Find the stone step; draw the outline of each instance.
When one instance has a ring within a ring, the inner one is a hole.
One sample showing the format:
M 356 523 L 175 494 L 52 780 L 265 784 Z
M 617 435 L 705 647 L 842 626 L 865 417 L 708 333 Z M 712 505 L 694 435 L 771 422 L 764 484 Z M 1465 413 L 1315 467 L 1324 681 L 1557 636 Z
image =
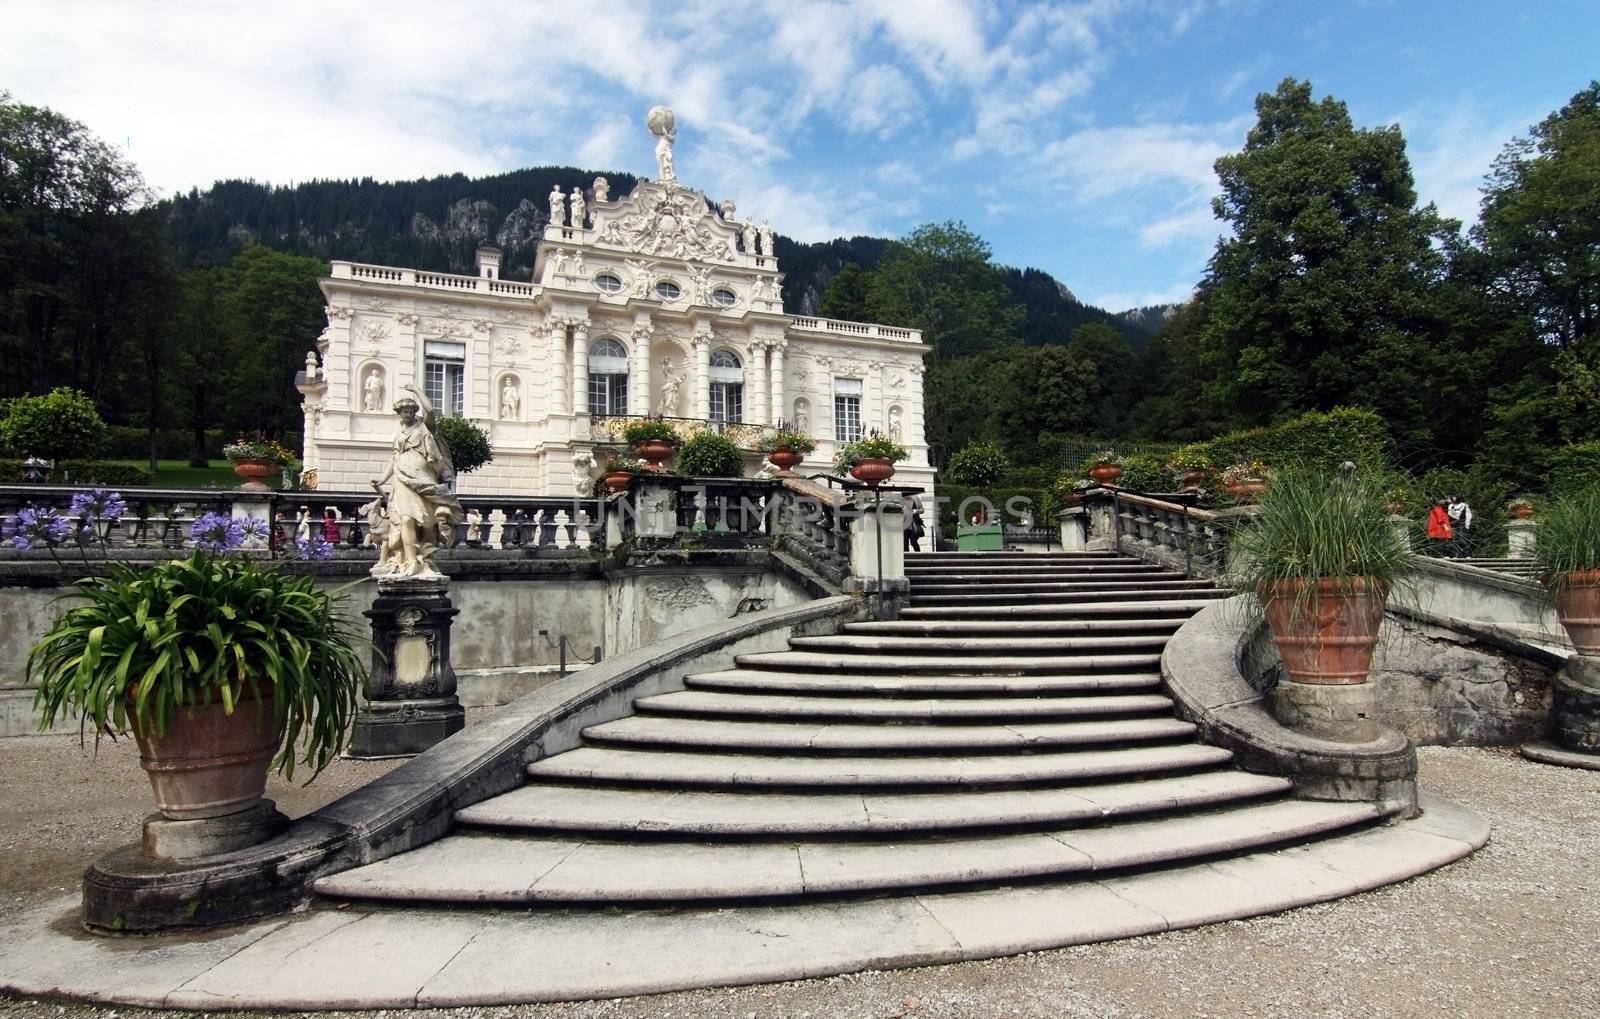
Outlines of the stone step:
M 1153 777 L 1222 766 L 1233 760 L 1226 749 L 1195 743 L 1016 754 L 937 756 L 808 757 L 791 755 L 728 754 L 625 749 L 586 746 L 529 764 L 527 771 L 535 780 L 584 781 L 668 787 L 792 789 L 837 789 L 976 788 L 1080 783 L 1120 777 Z
M 454 818 L 463 825 L 534 833 L 577 832 L 599 835 L 645 834 L 671 838 L 785 838 L 795 836 L 844 836 L 883 837 L 911 833 L 948 833 L 978 829 L 1039 827 L 1072 828 L 1159 812 L 1177 813 L 1284 795 L 1293 786 L 1288 780 L 1227 769 L 1199 774 L 1076 787 L 947 792 L 737 792 L 616 788 L 536 782 L 457 811 Z
M 1022 561 L 1037 561 L 1053 563 L 1090 562 L 1137 562 L 1132 557 L 1109 551 L 1081 552 L 942 552 L 908 551 L 904 555 L 908 563 L 948 563 L 971 562 L 1001 564 Z
M 912 889 L 939 889 L 1088 875 L 1242 853 L 1368 825 L 1385 815 L 1376 805 L 1282 799 L 1210 812 L 1076 829 L 881 843 L 831 840 L 766 843 L 596 840 L 577 835 L 521 836 L 479 832 L 453 834 L 415 850 L 319 879 L 314 888 L 325 896 L 396 901 L 614 906 L 790 899 L 822 895 L 887 893 Z
M 755 653 L 735 656 L 735 664 L 741 668 L 789 671 L 821 670 L 847 672 L 888 672 L 904 674 L 929 674 L 1006 676 L 1032 672 L 1058 673 L 1107 671 L 1122 672 L 1159 669 L 1160 654 L 1081 654 L 1069 656 L 992 656 L 822 653 L 824 652 L 791 651 Z
M 1169 717 L 1086 721 L 927 725 L 774 722 L 631 716 L 583 729 L 583 738 L 594 745 L 701 749 L 709 752 L 770 751 L 825 753 L 868 753 L 875 752 L 945 754 L 972 752 L 1015 751 L 1055 747 L 1100 747 L 1191 738 L 1196 730 L 1193 724 Z
M 1077 620 L 1014 620 L 1003 617 L 985 620 L 903 621 L 876 621 L 847 623 L 842 632 L 847 635 L 944 637 L 969 636 L 1049 635 L 1058 636 L 1125 633 L 1170 635 L 1185 621 L 1187 615 L 1153 617 L 1081 619 Z
M 1028 674 L 1007 676 L 875 675 L 845 672 L 785 672 L 742 668 L 687 676 L 685 688 L 736 692 L 814 694 L 833 696 L 953 697 L 970 695 L 987 696 L 1055 696 L 1157 690 L 1162 682 L 1158 670 L 1123 673 Z
M 1206 587 L 1176 588 L 1117 588 L 1105 591 L 1055 591 L 1047 593 L 1012 592 L 1000 593 L 949 593 L 929 594 L 913 589 L 909 597 L 909 607 L 946 607 L 992 605 L 1051 605 L 1060 606 L 1087 603 L 1100 603 L 1108 600 L 1119 601 L 1191 599 L 1217 600 L 1232 596 L 1233 592 Z
M 1069 577 L 1139 578 L 1164 575 L 1177 576 L 1178 572 L 1156 564 L 1129 564 L 1072 565 L 1059 567 L 1018 565 L 995 568 L 976 566 L 905 566 L 906 575 L 916 580 L 962 580 L 996 578 Z
M 1177 591 L 1213 587 L 1212 582 L 1202 579 L 1187 579 L 1180 577 L 1158 577 L 1129 581 L 1113 581 L 1054 579 L 1019 581 L 976 580 L 958 583 L 924 583 L 914 579 L 910 585 L 913 596 L 990 592 L 998 594 L 1022 594 L 1083 593 L 1110 594 L 1120 591 Z
M 947 637 L 841 635 L 791 638 L 790 645 L 793 650 L 823 653 L 864 654 L 1031 655 L 1071 655 L 1079 653 L 1161 651 L 1170 634 L 1159 634 L 1062 637 L 968 637 L 957 640 Z
M 879 720 L 907 723 L 940 723 L 954 720 L 995 719 L 1037 720 L 1172 713 L 1172 700 L 1161 694 L 1104 695 L 1079 697 L 1005 697 L 942 699 L 794 696 L 685 690 L 636 699 L 634 708 L 642 714 L 688 717 L 725 717 L 781 719 Z
M 1214 594 L 1207 592 L 1201 596 L 1185 595 L 1181 598 L 1107 601 L 1075 601 L 1068 603 L 1045 602 L 1001 607 L 973 606 L 910 606 L 900 609 L 899 621 L 948 620 L 1000 620 L 1009 621 L 1023 619 L 1074 620 L 1100 618 L 1171 618 L 1186 619 L 1215 600 Z

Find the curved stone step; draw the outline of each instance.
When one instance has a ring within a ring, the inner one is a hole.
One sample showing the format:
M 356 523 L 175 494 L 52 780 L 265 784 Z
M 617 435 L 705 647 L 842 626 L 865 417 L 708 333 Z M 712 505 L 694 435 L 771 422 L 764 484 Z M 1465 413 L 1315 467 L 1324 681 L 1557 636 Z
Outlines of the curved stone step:
M 790 638 L 789 644 L 795 651 L 825 653 L 868 654 L 1027 655 L 1073 655 L 1079 653 L 1133 653 L 1152 650 L 1158 653 L 1165 645 L 1170 633 L 1137 635 L 1058 637 L 970 637 L 954 640 L 948 637 L 876 636 L 847 635 Z
M 1158 600 L 1164 601 L 1205 599 L 1214 600 L 1232 596 L 1233 592 L 1203 587 L 1180 589 L 1152 588 L 1124 588 L 1108 591 L 1065 591 L 1032 593 L 1018 592 L 987 594 L 978 593 L 958 594 L 920 594 L 913 590 L 908 599 L 909 606 L 926 607 L 1040 605 L 1064 606 L 1073 604 L 1102 602 L 1107 599 L 1119 601 Z
M 787 672 L 742 668 L 685 677 L 685 688 L 739 692 L 822 694 L 833 696 L 859 696 L 886 695 L 907 697 L 979 695 L 1054 696 L 1110 691 L 1121 692 L 1160 689 L 1161 679 L 1158 670 L 1122 673 L 1032 674 L 1005 676 L 871 675 L 845 672 Z
M 1101 750 L 1085 749 L 1039 753 L 950 756 L 883 756 L 861 757 L 698 753 L 585 746 L 532 763 L 526 769 L 533 779 L 723 788 L 963 788 L 1075 783 L 1139 775 L 1154 776 L 1221 766 L 1232 762 L 1232 752 L 1203 743 L 1153 745 Z
M 1160 694 L 1109 695 L 1074 697 L 1024 697 L 935 699 L 805 696 L 793 696 L 685 690 L 636 699 L 634 708 L 643 714 L 695 717 L 757 717 L 779 719 L 881 720 L 908 723 L 938 723 L 952 720 L 1076 718 L 1171 713 L 1173 706 L 1170 698 Z
M 1064 579 L 1068 578 L 1114 580 L 1120 579 L 1141 580 L 1156 577 L 1181 577 L 1181 573 L 1156 565 L 1129 565 L 1049 567 L 1030 567 L 1026 566 L 990 568 L 980 566 L 962 567 L 924 567 L 906 566 L 905 573 L 914 583 L 967 582 L 998 580 L 1043 580 L 1057 578 Z
M 317 880 L 318 893 L 337 897 L 434 902 L 581 904 L 590 906 L 776 899 L 847 893 L 869 894 L 1082 875 L 1246 852 L 1370 823 L 1384 816 L 1376 805 L 1285 799 L 1205 813 L 1076 829 L 884 843 L 850 841 L 743 843 L 592 841 L 576 835 L 520 836 L 476 832 L 451 835 L 413 851 Z
M 1048 602 L 998 607 L 988 606 L 910 606 L 900 609 L 899 621 L 1047 619 L 1056 620 L 1072 620 L 1113 617 L 1187 618 L 1214 601 L 1214 595 L 1207 593 L 1202 596 L 1162 599 L 1121 600 L 1104 602 L 1082 601 L 1057 604 Z
M 842 635 L 871 636 L 965 637 L 969 636 L 990 637 L 1021 636 L 1034 634 L 1060 636 L 1106 634 L 1159 634 L 1167 638 L 1184 622 L 1186 617 L 1172 616 L 1144 618 L 1108 618 L 1065 620 L 1014 620 L 1010 619 L 922 621 L 916 620 L 854 622 L 844 624 Z
M 949 792 L 738 792 L 613 788 L 536 782 L 457 811 L 454 818 L 463 825 L 534 833 L 579 832 L 601 835 L 635 834 L 687 838 L 778 838 L 794 836 L 846 836 L 887 837 L 897 834 L 1028 827 L 1077 827 L 1158 812 L 1183 812 L 1283 795 L 1293 787 L 1288 780 L 1227 769 L 1194 775 L 1072 787 Z
M 1032 722 L 1007 725 L 916 725 L 770 722 L 631 716 L 583 729 L 582 736 L 593 744 L 695 748 L 714 752 L 743 750 L 810 752 L 886 752 L 931 754 L 1034 749 L 1056 747 L 1117 745 L 1191 738 L 1196 730 L 1193 724 L 1172 718 L 1146 718 L 1059 722 Z
M 820 670 L 843 672 L 889 672 L 905 674 L 923 673 L 1004 676 L 1032 672 L 1052 673 L 1105 671 L 1128 672 L 1159 669 L 1160 654 L 1081 654 L 1069 656 L 1035 656 L 889 655 L 830 653 L 798 651 L 780 651 L 735 656 L 735 664 L 743 668 L 785 671 Z
M 1210 580 L 1194 580 L 1177 577 L 1159 577 L 1139 580 L 1084 580 L 1054 579 L 1007 582 L 993 582 L 986 580 L 956 583 L 927 583 L 912 579 L 910 587 L 913 597 L 928 595 L 945 595 L 984 592 L 999 594 L 1072 594 L 1089 593 L 1111 595 L 1125 591 L 1160 591 L 1171 592 L 1213 587 Z

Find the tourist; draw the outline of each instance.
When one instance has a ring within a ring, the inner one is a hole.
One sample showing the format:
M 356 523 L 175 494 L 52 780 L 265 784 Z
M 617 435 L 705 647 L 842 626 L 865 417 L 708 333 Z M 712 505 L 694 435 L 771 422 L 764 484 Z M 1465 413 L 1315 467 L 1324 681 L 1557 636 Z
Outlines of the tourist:
M 1454 536 L 1453 543 L 1453 558 L 1469 558 L 1472 552 L 1472 540 L 1470 532 L 1473 520 L 1473 512 L 1462 494 L 1455 494 L 1450 497 L 1446 510 Z
M 904 531 L 905 551 L 920 551 L 920 541 L 925 533 L 925 528 L 921 504 L 911 499 L 909 521 Z
M 1426 532 L 1429 543 L 1429 554 L 1438 557 L 1449 557 L 1452 549 L 1453 532 L 1445 500 L 1441 499 L 1435 501 L 1428 518 Z
M 322 522 L 322 530 L 324 539 L 328 544 L 335 545 L 339 544 L 339 519 L 336 507 L 328 506 L 325 510 Z

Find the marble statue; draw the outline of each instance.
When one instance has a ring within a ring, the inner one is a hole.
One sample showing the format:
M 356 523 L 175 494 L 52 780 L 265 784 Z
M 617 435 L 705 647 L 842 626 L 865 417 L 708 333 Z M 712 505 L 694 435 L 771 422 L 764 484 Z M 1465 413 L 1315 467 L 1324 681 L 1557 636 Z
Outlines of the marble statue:
M 767 221 L 763 220 L 758 232 L 759 232 L 760 249 L 761 253 L 769 257 L 774 256 L 773 245 L 773 236 L 772 231 Z
M 317 356 L 315 350 L 307 351 L 305 366 L 305 379 L 308 384 L 316 382 L 318 373 L 318 367 Z
M 711 304 L 711 281 L 712 271 L 710 267 L 703 267 L 699 269 L 691 269 L 693 299 L 696 304 L 707 305 Z
M 756 229 L 752 221 L 747 218 L 740 225 L 741 236 L 744 250 L 746 254 L 753 255 L 757 254 L 756 241 Z
M 585 274 L 584 255 L 581 251 L 576 251 L 573 256 L 573 260 L 572 275 L 581 277 Z
M 649 262 L 642 259 L 624 259 L 633 276 L 633 285 L 632 292 L 633 296 L 642 298 L 650 296 L 654 280 L 654 275 L 652 271 L 653 262 Z
M 559 185 L 555 185 L 550 193 L 549 198 L 550 217 L 549 221 L 550 225 L 559 227 L 565 223 L 566 216 L 565 205 L 565 196 Z
M 393 567 L 393 562 L 398 551 L 398 537 L 386 514 L 386 501 L 380 490 L 377 498 L 361 506 L 359 511 L 367 521 L 367 532 L 363 545 L 378 548 L 378 563 L 371 569 L 371 573 L 376 576 L 387 574 Z M 309 536 L 309 512 L 302 506 L 303 527 Z
M 481 542 L 483 517 L 480 511 L 475 507 L 466 511 L 465 520 L 467 524 L 466 541 L 475 544 Z
M 720 204 L 719 209 L 720 215 L 723 221 L 730 223 L 736 223 L 736 204 L 733 199 L 729 198 L 723 200 Z
M 903 434 L 902 413 L 900 406 L 896 405 L 890 407 L 887 427 L 888 437 L 892 442 L 901 443 Z
M 592 451 L 584 450 L 574 451 L 572 470 L 574 488 L 578 496 L 585 498 L 594 494 L 594 470 L 596 463 Z
M 505 381 L 501 392 L 499 416 L 501 420 L 518 420 L 520 407 L 520 396 L 514 378 L 508 377 Z
M 552 275 L 567 275 L 568 253 L 563 249 L 555 249 L 552 253 Z
M 675 183 L 677 179 L 674 166 L 673 145 L 676 135 L 675 117 L 672 110 L 665 106 L 654 106 L 646 113 L 646 125 L 652 135 L 658 139 L 655 148 L 655 154 L 659 172 L 658 181 Z
M 658 411 L 662 415 L 672 417 L 678 416 L 679 409 L 678 405 L 681 388 L 685 380 L 685 375 L 681 372 L 675 372 L 670 359 L 663 362 L 663 373 L 664 379 Z
M 798 402 L 795 408 L 795 429 L 800 435 L 810 435 L 809 406 L 803 402 Z
M 384 389 L 381 370 L 375 367 L 368 372 L 363 383 L 363 411 L 370 413 L 381 412 Z
M 576 229 L 581 229 L 585 227 L 586 209 L 585 199 L 581 188 L 574 187 L 571 194 L 570 204 L 571 212 L 571 225 Z
M 393 406 L 399 420 L 390 463 L 382 477 L 371 482 L 384 495 L 384 507 L 393 545 L 390 555 L 372 570 L 381 580 L 414 577 L 436 578 L 440 576 L 433 559 L 439 547 L 447 542 L 448 530 L 462 514 L 462 506 L 450 489 L 455 474 L 448 449 L 435 430 L 435 411 L 429 399 L 409 383 Z
M 603 176 L 598 176 L 595 180 L 593 186 L 593 199 L 597 203 L 609 202 L 609 181 Z

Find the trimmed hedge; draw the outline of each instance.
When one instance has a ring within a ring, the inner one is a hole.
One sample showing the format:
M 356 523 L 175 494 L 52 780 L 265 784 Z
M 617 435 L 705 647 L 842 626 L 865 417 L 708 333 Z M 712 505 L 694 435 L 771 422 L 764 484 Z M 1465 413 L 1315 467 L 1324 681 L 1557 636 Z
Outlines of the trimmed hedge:
M 1259 459 L 1271 467 L 1296 463 L 1330 470 L 1347 460 L 1366 467 L 1381 468 L 1388 460 L 1392 449 L 1387 429 L 1381 417 L 1365 408 L 1337 408 L 1327 413 L 1311 412 L 1275 425 L 1229 433 L 1184 447 L 1207 455 L 1220 469 L 1242 460 Z
M 992 486 L 971 486 L 942 483 L 936 487 L 936 494 L 942 501 L 939 508 L 941 537 L 952 539 L 956 536 L 957 511 L 962 501 L 973 496 L 981 496 L 988 499 L 1005 524 L 1018 524 L 1019 520 L 1007 513 L 1006 504 L 1012 497 L 1021 497 L 1030 501 L 1037 526 L 1056 526 L 1055 513 L 1061 508 L 1060 501 L 1050 488 L 1004 483 Z
M 50 483 L 120 487 L 139 487 L 151 485 L 152 477 L 148 471 L 129 464 L 103 461 L 68 461 L 62 463 L 59 470 L 52 472 Z M 0 483 L 18 484 L 23 482 L 21 460 L 0 460 Z

